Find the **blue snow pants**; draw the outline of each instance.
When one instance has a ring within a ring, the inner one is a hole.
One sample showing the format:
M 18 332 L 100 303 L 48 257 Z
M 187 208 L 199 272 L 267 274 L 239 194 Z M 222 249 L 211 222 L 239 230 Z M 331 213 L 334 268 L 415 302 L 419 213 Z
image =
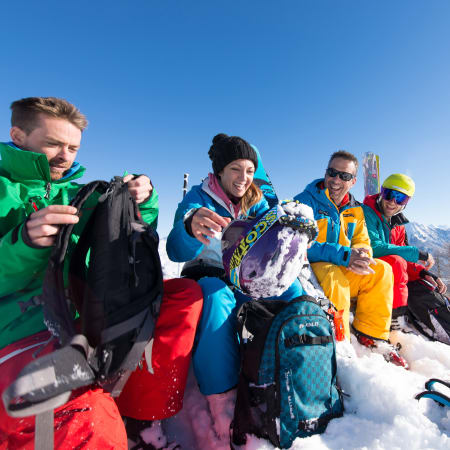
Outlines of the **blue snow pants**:
M 204 301 L 202 313 L 196 336 L 196 345 L 193 355 L 193 366 L 200 390 L 205 395 L 215 394 L 224 392 L 237 385 L 240 365 L 239 347 L 236 329 L 237 313 L 240 306 L 251 298 L 237 291 L 233 291 L 219 278 L 206 277 L 198 280 L 203 292 Z M 275 299 L 291 300 L 305 294 L 300 282 L 296 280 L 281 296 L 268 298 Z

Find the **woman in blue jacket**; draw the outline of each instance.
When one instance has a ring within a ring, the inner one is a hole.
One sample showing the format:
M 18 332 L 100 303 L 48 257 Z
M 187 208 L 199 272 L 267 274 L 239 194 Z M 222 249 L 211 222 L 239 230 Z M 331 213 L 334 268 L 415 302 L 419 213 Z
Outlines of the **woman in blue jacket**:
M 242 303 L 252 299 L 237 291 L 233 291 L 227 284 L 222 262 L 221 241 L 222 230 L 234 219 L 241 217 L 257 217 L 266 212 L 269 207 L 260 190 L 252 181 L 258 164 L 257 154 L 251 145 L 242 138 L 220 134 L 213 138 L 213 143 L 208 153 L 212 163 L 213 172 L 199 185 L 193 187 L 178 206 L 175 216 L 173 228 L 167 239 L 167 252 L 170 259 L 176 262 L 186 262 L 182 273 L 193 278 L 209 275 L 199 280 L 204 295 L 204 304 L 196 339 L 197 343 L 193 358 L 194 369 L 201 392 L 207 396 L 213 417 L 216 410 L 223 410 L 226 401 L 232 413 L 234 389 L 238 381 L 239 363 L 239 349 L 235 329 L 235 321 L 237 309 Z M 278 298 L 289 300 L 304 294 L 301 284 L 297 281 Z M 224 439 L 228 436 L 229 431 L 226 423 L 219 430 L 216 421 L 215 426 L 217 434 Z

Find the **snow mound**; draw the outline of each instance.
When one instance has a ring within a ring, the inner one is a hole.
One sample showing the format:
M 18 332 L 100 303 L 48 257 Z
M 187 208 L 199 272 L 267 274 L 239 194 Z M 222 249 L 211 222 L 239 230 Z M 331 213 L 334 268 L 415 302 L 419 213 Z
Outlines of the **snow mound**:
M 356 342 L 337 344 L 338 380 L 347 395 L 344 400 L 345 408 L 344 417 L 330 421 L 325 433 L 304 439 L 296 439 L 291 448 L 295 450 L 347 449 L 450 449 L 450 408 L 441 407 L 431 399 L 414 400 L 415 395 L 424 390 L 424 384 L 431 377 L 450 381 L 450 346 L 436 342 L 431 342 L 420 336 L 397 331 L 390 334 L 393 343 L 401 343 L 401 352 L 411 366 L 409 371 L 386 362 L 382 356 L 374 353 Z M 191 370 L 185 395 L 183 410 L 175 416 L 162 422 L 169 442 L 178 442 L 183 449 L 196 450 L 226 449 L 214 433 L 213 424 L 206 399 L 199 391 L 194 375 Z M 165 252 L 165 240 L 161 240 L 160 251 L 165 278 L 177 277 L 181 269 L 178 264 L 169 261 Z M 250 435 L 243 450 L 267 450 L 275 448 L 268 442 Z

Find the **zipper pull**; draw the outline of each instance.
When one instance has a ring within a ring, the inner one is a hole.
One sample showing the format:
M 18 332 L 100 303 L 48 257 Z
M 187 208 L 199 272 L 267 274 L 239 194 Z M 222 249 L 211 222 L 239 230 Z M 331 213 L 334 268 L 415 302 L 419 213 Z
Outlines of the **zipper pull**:
M 47 199 L 49 199 L 50 196 L 51 184 L 49 181 L 46 186 L 44 198 Z

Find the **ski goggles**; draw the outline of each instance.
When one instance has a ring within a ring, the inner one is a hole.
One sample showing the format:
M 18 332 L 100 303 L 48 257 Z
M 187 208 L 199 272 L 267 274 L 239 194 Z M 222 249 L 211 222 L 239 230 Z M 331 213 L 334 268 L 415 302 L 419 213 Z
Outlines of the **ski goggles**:
M 351 180 L 356 176 L 352 174 L 351 173 L 339 171 L 333 168 L 329 167 L 328 169 L 327 167 L 326 174 L 329 176 L 333 178 L 337 176 L 339 176 L 340 179 L 344 181 L 349 181 Z
M 383 199 L 389 201 L 393 199 L 394 199 L 397 205 L 406 205 L 408 202 L 410 198 L 408 195 L 396 190 L 382 187 L 381 190 L 381 195 Z

